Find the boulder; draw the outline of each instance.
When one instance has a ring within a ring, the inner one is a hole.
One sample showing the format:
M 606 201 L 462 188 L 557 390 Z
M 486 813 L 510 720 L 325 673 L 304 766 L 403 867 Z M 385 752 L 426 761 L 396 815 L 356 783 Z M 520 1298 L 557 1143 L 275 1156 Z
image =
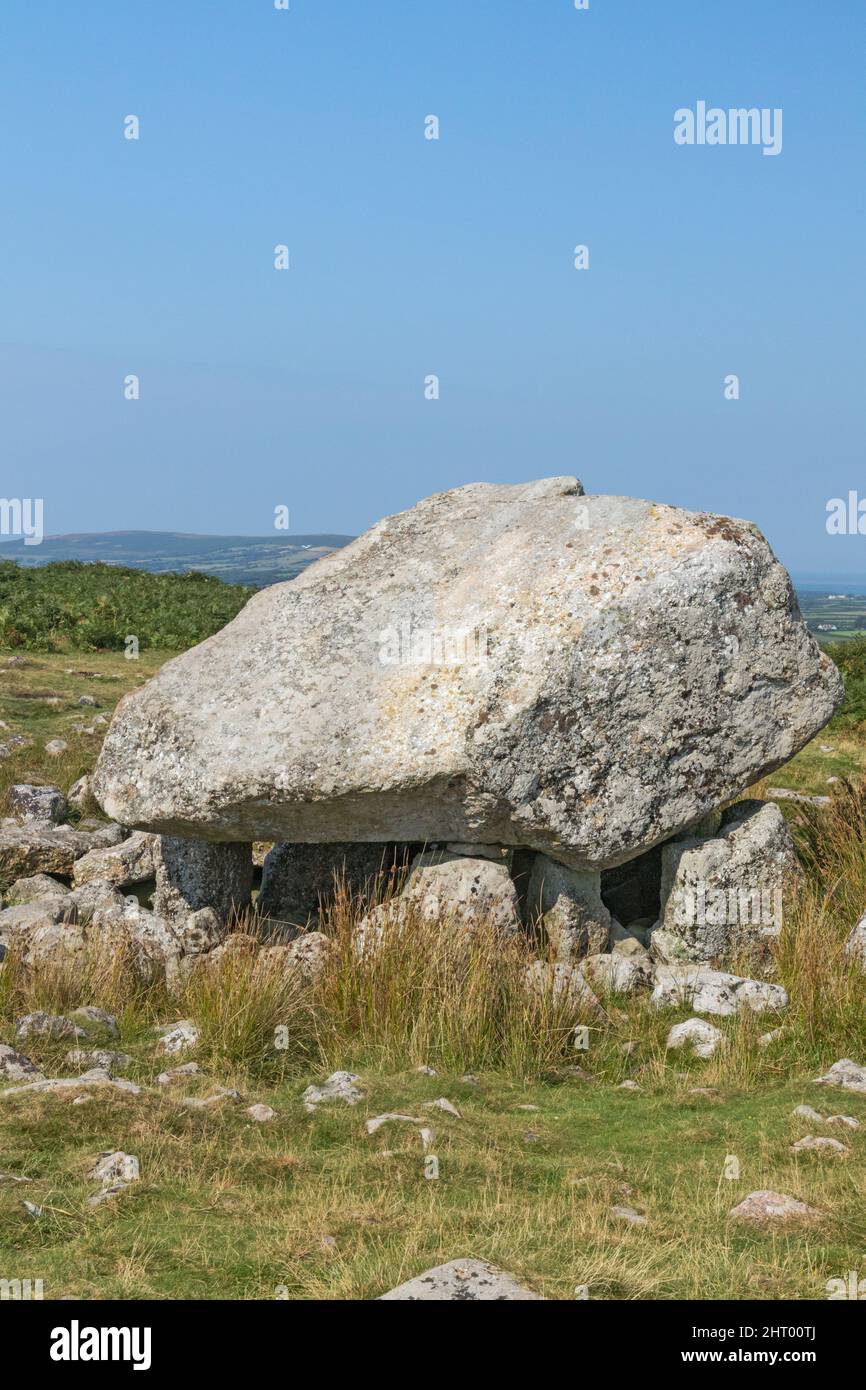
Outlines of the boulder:
M 589 954 L 606 952 L 609 942 L 612 916 L 600 896 L 600 875 L 597 871 L 575 870 L 558 863 L 543 854 L 537 854 L 530 875 L 525 910 L 531 923 L 543 929 L 559 960 L 572 961 Z
M 119 888 L 131 887 L 154 878 L 157 837 L 149 834 L 137 833 L 119 843 L 102 848 L 93 848 L 74 864 L 74 882 L 76 887 L 95 880 L 110 883 Z
M 250 908 L 253 877 L 252 850 L 251 843 L 216 844 L 164 835 L 159 841 L 155 854 L 156 887 L 153 899 L 154 911 L 169 921 L 184 920 L 192 913 L 204 908 L 212 908 L 223 925 L 235 915 Z
M 5 895 L 5 902 L 9 907 L 37 902 L 49 898 L 63 898 L 69 895 L 70 889 L 61 881 L 43 873 L 18 879 L 11 885 Z
M 748 955 L 759 961 L 769 960 L 769 947 L 781 929 L 784 890 L 800 870 L 793 842 L 780 809 L 774 804 L 744 800 L 725 812 L 717 835 L 709 839 L 689 836 L 671 841 L 662 848 L 661 916 L 658 930 L 652 932 L 653 953 L 668 961 L 681 960 L 697 963 L 725 962 L 736 956 Z
M 842 679 L 802 622 L 789 578 L 755 525 L 633 499 L 587 496 L 574 478 L 550 478 L 517 486 L 474 484 L 440 494 L 386 520 L 291 581 L 260 590 L 226 628 L 164 666 L 150 682 L 120 701 L 93 775 L 95 796 L 112 817 L 138 829 L 221 842 L 381 842 L 389 839 L 527 846 L 573 868 L 599 870 L 624 862 L 683 829 L 791 758 L 828 720 L 843 699 Z
M 67 812 L 67 801 L 59 787 L 48 785 L 22 784 L 13 784 L 8 791 L 8 803 L 12 817 L 22 823 L 31 823 L 46 826 L 57 825 L 63 821 Z
M 703 969 L 697 966 L 673 966 L 659 965 L 655 967 L 652 1001 L 657 1007 L 677 1007 L 685 1004 L 699 1013 L 727 1016 L 749 1009 L 757 1013 L 767 1010 L 780 1011 L 788 1006 L 788 995 L 781 986 L 749 979 L 724 972 Z
M 0 1083 L 5 1084 L 17 1081 L 34 1081 L 43 1080 L 44 1076 L 30 1059 L 6 1044 L 0 1043 Z
M 542 1297 L 517 1282 L 513 1276 L 484 1261 L 466 1258 L 454 1260 L 446 1264 L 429 1269 L 380 1296 L 380 1301 L 540 1301 Z
M 8 881 L 43 873 L 70 877 L 77 859 L 85 855 L 91 847 L 89 835 L 66 826 L 48 826 L 37 824 L 16 825 L 6 821 L 0 829 L 0 877 Z
M 582 962 L 581 969 L 593 987 L 608 992 L 629 994 L 650 986 L 652 982 L 652 963 L 648 954 L 645 950 L 641 955 L 628 956 L 612 953 L 591 954 Z
M 259 914 L 302 929 L 318 922 L 320 904 L 334 897 L 336 883 L 340 882 L 351 896 L 382 897 L 389 891 L 406 860 L 410 847 L 393 844 L 276 844 L 265 857 L 257 908 Z
M 666 1050 L 677 1050 L 684 1047 L 689 1047 L 693 1055 L 703 1059 L 711 1057 L 719 1047 L 725 1043 L 725 1036 L 719 1029 L 702 1019 L 694 1018 L 675 1025 L 669 1031 L 666 1041 Z
M 83 1036 L 82 1032 L 69 1017 L 51 1015 L 44 1011 L 36 1011 L 17 1018 L 15 1036 L 19 1041 L 32 1037 L 44 1038 L 53 1041 L 78 1038 Z
M 306 1088 L 301 1097 L 305 1110 L 309 1113 L 314 1113 L 318 1105 L 338 1101 L 349 1106 L 354 1106 L 363 1098 L 364 1092 L 355 1084 L 361 1080 L 359 1075 L 344 1071 L 338 1071 L 331 1074 L 322 1085 L 312 1084 Z

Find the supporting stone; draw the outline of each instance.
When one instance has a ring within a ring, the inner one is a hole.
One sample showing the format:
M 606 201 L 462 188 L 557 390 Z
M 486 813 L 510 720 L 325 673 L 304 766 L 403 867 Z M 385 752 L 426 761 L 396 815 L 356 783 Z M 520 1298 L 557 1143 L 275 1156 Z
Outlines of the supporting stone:
M 530 923 L 542 927 L 553 946 L 559 960 L 567 961 L 608 950 L 612 916 L 600 896 L 600 872 L 571 869 L 550 859 L 546 855 L 537 854 L 530 874 L 527 898 L 527 910 Z
M 233 913 L 245 911 L 250 907 L 253 876 L 252 847 L 250 843 L 217 843 L 166 836 L 161 836 L 156 857 L 156 889 L 154 895 L 154 912 L 170 921 L 184 920 L 192 913 L 206 907 L 213 908 L 224 925 Z

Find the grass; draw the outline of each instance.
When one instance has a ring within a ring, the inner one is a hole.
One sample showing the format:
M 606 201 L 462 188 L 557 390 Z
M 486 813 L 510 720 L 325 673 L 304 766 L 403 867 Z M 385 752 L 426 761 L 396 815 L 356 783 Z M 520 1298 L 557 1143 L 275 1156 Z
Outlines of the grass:
M 572 1299 L 580 1286 L 601 1299 L 808 1299 L 825 1297 L 825 1282 L 862 1265 L 866 1228 L 866 1097 L 814 1085 L 814 1077 L 843 1055 L 866 1064 L 865 980 L 843 957 L 844 940 L 866 904 L 866 796 L 857 773 L 864 759 L 856 727 L 818 736 L 845 757 L 829 808 L 786 805 L 806 870 L 804 883 L 787 907 L 776 969 L 792 1000 L 785 1015 L 716 1020 L 728 1043 L 706 1062 L 664 1050 L 668 1029 L 689 1011 L 655 1011 L 645 995 L 604 1000 L 604 1016 L 587 1020 L 588 1049 L 575 1049 L 575 1015 L 560 999 L 527 997 L 522 972 L 538 947 L 520 940 L 503 944 L 482 930 L 468 940 L 409 920 L 381 951 L 359 961 L 352 935 L 362 904 L 340 891 L 326 926 L 332 945 L 326 969 L 310 990 L 243 939 L 257 931 L 254 921 L 236 923 L 240 948 L 197 970 L 179 997 L 138 986 L 121 961 L 92 959 L 77 979 L 53 970 L 24 975 L 11 954 L 0 974 L 0 1041 L 12 1041 L 15 1017 L 36 1007 L 60 1012 L 91 1002 L 116 1012 L 140 1096 L 98 1090 L 77 1106 L 67 1094 L 0 1098 L 0 1172 L 30 1177 L 30 1184 L 0 1183 L 0 1278 L 43 1278 L 47 1297 L 368 1299 L 431 1265 L 464 1255 L 492 1259 L 551 1299 Z M 11 729 L 35 740 L 3 763 L 3 780 L 46 779 L 65 785 L 93 765 L 102 733 L 76 734 L 70 726 L 99 712 L 76 706 L 81 693 L 96 693 L 105 712 L 160 664 L 161 654 L 143 653 L 140 662 L 98 653 L 34 655 L 29 666 L 0 667 L 0 710 Z M 730 1207 L 756 1188 L 776 1188 L 823 1210 L 815 1227 L 786 1233 L 738 1229 L 726 1220 Z M 200 1026 L 196 1058 L 203 1071 L 178 1088 L 156 1087 L 156 1074 L 171 1064 L 156 1053 L 153 1025 L 186 1015 Z M 87 1175 L 100 1152 L 119 1147 L 140 1157 L 143 1179 L 110 1203 L 93 1210 L 85 1201 L 96 1185 Z M 360 1074 L 365 1097 L 357 1106 L 327 1105 L 308 1115 L 299 1098 L 306 1085 L 344 1067 Z M 852 1150 L 845 1161 L 789 1151 L 793 1141 L 810 1132 L 835 1136 Z M 790 1114 L 801 1103 L 860 1119 L 862 1130 L 817 1127 Z M 25 1049 L 48 1075 L 66 1074 L 65 1045 L 32 1041 Z M 209 1096 L 217 1085 L 239 1089 L 246 1101 L 199 1112 L 182 1106 L 183 1095 Z M 386 1111 L 407 1113 L 420 1121 L 365 1133 L 364 1119 Z M 439 1178 L 426 1178 L 420 1124 L 434 1129 Z M 253 1100 L 272 1104 L 278 1118 L 260 1126 L 244 1112 Z M 645 1226 L 624 1226 L 610 1210 L 625 1203 L 647 1217 Z M 43 742 L 60 734 L 71 744 L 62 761 L 48 758 Z M 424 1105 L 442 1095 L 458 1106 L 460 1120 Z M 759 1035 L 781 1024 L 783 1035 L 766 1049 Z M 25 1215 L 24 1198 L 45 1208 L 38 1221 Z M 793 764 L 770 780 L 803 777 Z M 637 1079 L 639 1091 L 618 1089 L 624 1079 Z

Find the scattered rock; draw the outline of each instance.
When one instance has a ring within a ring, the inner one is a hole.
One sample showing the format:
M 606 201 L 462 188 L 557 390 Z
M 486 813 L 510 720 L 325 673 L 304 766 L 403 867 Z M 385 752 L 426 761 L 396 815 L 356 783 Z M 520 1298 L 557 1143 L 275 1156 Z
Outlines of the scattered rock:
M 116 1182 L 129 1183 L 140 1179 L 140 1163 L 138 1158 L 122 1151 L 109 1151 L 102 1152 L 97 1163 L 89 1176 L 94 1179 L 99 1180 L 105 1188 Z
M 560 961 L 554 963 L 538 960 L 527 966 L 524 976 L 527 990 L 542 1000 L 550 998 L 555 1005 L 565 1002 L 578 1014 L 583 1013 L 593 1016 L 601 1016 L 604 1012 L 598 999 L 587 983 L 579 966 Z
M 78 808 L 85 806 L 91 797 L 92 793 L 91 788 L 91 780 L 89 776 L 85 774 L 74 782 L 67 795 L 67 800 L 69 804 Z
M 833 1138 L 824 1136 L 815 1137 L 810 1135 L 803 1138 L 794 1143 L 791 1147 L 792 1153 L 798 1153 L 802 1151 L 813 1151 L 832 1154 L 840 1158 L 849 1156 L 851 1150 L 839 1141 Z
M 68 750 L 69 745 L 64 739 L 56 738 L 46 742 L 44 749 L 45 753 L 53 757 L 60 756 Z
M 6 906 L 18 906 L 41 901 L 48 898 L 70 898 L 70 891 L 66 884 L 57 879 L 42 873 L 27 877 L 17 879 L 5 893 Z
M 631 1091 L 639 1091 L 641 1088 L 638 1082 L 632 1079 L 627 1079 L 617 1085 L 617 1089 L 623 1089 Z
M 85 1072 L 92 1068 L 102 1068 L 112 1076 L 127 1070 L 134 1058 L 125 1053 L 103 1049 L 84 1050 L 80 1049 L 73 1049 L 67 1053 L 64 1060 L 69 1066 L 81 1068 Z
M 793 1117 L 806 1119 L 814 1123 L 823 1123 L 823 1118 L 818 1112 L 808 1105 L 798 1105 L 792 1113 Z
M 724 1033 L 704 1020 L 693 1018 L 673 1026 L 669 1032 L 666 1041 L 666 1049 L 671 1050 L 679 1049 L 685 1046 L 689 1046 L 694 1056 L 705 1059 L 712 1057 L 719 1046 L 725 1043 Z
M 67 801 L 58 787 L 49 785 L 21 784 L 13 784 L 8 791 L 8 802 L 11 814 L 18 822 L 35 824 L 48 827 L 59 824 L 64 820 L 67 812 Z
M 838 1114 L 826 1117 L 823 1123 L 827 1126 L 841 1125 L 855 1131 L 860 1128 L 860 1123 L 855 1117 Z
M 380 1301 L 538 1301 L 541 1296 L 520 1285 L 513 1276 L 484 1261 L 473 1259 L 458 1259 L 429 1270 L 399 1285 L 380 1297 Z
M 163 1055 L 175 1055 L 197 1045 L 199 1041 L 199 1032 L 195 1023 L 187 1019 L 183 1019 L 169 1024 L 161 1025 L 157 1030 L 160 1041 L 157 1046 L 157 1052 Z
M 745 1009 L 760 1012 L 767 1010 L 780 1011 L 788 1006 L 788 995 L 781 986 L 695 966 L 657 965 L 654 974 L 655 985 L 651 1001 L 658 1007 L 675 1007 L 686 1004 L 697 1012 L 725 1016 L 733 1015 Z
M 23 1200 L 22 1205 L 27 1215 L 32 1219 L 40 1219 L 44 1214 L 44 1209 L 41 1205 L 35 1204 L 27 1200 Z
M 233 1088 L 218 1087 L 216 1091 L 206 1097 L 183 1097 L 180 1103 L 188 1108 L 197 1109 L 212 1109 L 226 1101 L 236 1104 L 242 1103 L 244 1099 L 240 1092 Z
M 652 982 L 652 963 L 648 953 L 644 950 L 640 956 L 611 953 L 589 955 L 581 964 L 581 969 L 593 987 L 608 992 L 629 994 L 650 986 Z
M 817 1084 L 837 1085 L 845 1089 L 866 1094 L 866 1067 L 858 1065 L 850 1059 L 844 1058 L 834 1063 L 824 1075 L 816 1079 Z
M 848 958 L 860 966 L 866 969 L 866 913 L 856 924 L 852 930 L 845 946 L 845 953 Z
M 160 1073 L 157 1078 L 157 1085 L 166 1086 L 181 1083 L 191 1076 L 200 1074 L 201 1070 L 198 1062 L 188 1062 L 177 1067 Z
M 77 859 L 85 855 L 91 847 L 89 836 L 68 826 L 15 825 L 7 821 L 0 829 L 0 873 L 5 880 L 9 881 L 41 873 L 70 877 Z
M 31 1060 L 8 1045 L 0 1043 L 0 1081 L 6 1082 L 15 1081 L 35 1081 L 44 1079 L 43 1075 Z
M 43 1011 L 36 1011 L 20 1017 L 16 1021 L 16 1038 L 23 1041 L 30 1037 L 41 1037 L 56 1041 L 83 1037 L 84 1033 L 69 1017 L 50 1015 Z
M 394 1112 L 387 1112 L 367 1120 L 364 1125 L 368 1135 L 373 1135 L 384 1125 L 397 1122 L 403 1122 L 420 1126 L 424 1124 L 422 1119 Z
M 736 1221 L 744 1221 L 756 1224 L 772 1223 L 779 1224 L 810 1222 L 821 1218 L 823 1213 L 792 1197 L 769 1190 L 758 1190 L 750 1194 L 729 1212 L 729 1219 Z
M 127 888 L 152 879 L 155 874 L 155 856 L 157 837 L 149 834 L 137 832 L 117 844 L 101 848 L 92 848 L 74 864 L 74 882 L 76 887 L 94 880 L 110 883 L 119 888 Z
M 0 1100 L 26 1093 L 52 1093 L 63 1094 L 68 1091 L 78 1091 L 83 1087 L 97 1087 L 106 1086 L 131 1094 L 140 1094 L 142 1088 L 129 1080 L 111 1078 L 103 1071 L 98 1076 L 93 1072 L 80 1077 L 44 1079 L 9 1088 L 0 1092 Z
M 458 1109 L 445 1097 L 441 1097 L 436 1100 L 424 1103 L 424 1109 L 436 1108 L 458 1119 L 463 1119 Z
M 245 1113 L 250 1116 L 253 1120 L 260 1123 L 269 1122 L 277 1117 L 277 1111 L 265 1103 L 256 1103 L 249 1107 Z
M 358 1075 L 345 1071 L 337 1071 L 329 1076 L 321 1086 L 309 1085 L 303 1093 L 301 1099 L 307 1112 L 312 1114 L 319 1104 L 339 1101 L 350 1106 L 357 1104 L 365 1094 L 354 1084 L 362 1079 Z
M 435 1068 L 425 1065 L 421 1065 L 415 1068 L 416 1073 L 425 1075 L 429 1077 L 437 1077 L 438 1073 Z
M 640 1214 L 631 1207 L 618 1205 L 610 1208 L 610 1214 L 616 1219 L 631 1225 L 646 1225 L 648 1220 L 646 1216 Z
M 117 1196 L 128 1189 L 129 1183 L 118 1181 L 102 1188 L 100 1191 L 88 1197 L 87 1204 L 90 1207 L 95 1208 L 107 1202 L 112 1200 Z M 79 1104 L 81 1098 L 73 1103 Z
M 763 1051 L 784 1037 L 787 1031 L 784 1027 L 779 1027 L 761 1035 L 758 1039 L 758 1045 Z
M 95 697 L 85 694 L 78 698 L 77 703 L 79 707 L 95 708 L 99 708 L 99 703 Z

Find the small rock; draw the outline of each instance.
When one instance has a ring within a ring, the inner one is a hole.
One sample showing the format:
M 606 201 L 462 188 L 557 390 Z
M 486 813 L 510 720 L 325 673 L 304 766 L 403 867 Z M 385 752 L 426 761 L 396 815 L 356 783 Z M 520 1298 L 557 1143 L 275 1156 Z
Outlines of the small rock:
M 838 1085 L 844 1089 L 866 1093 L 866 1067 L 857 1064 L 849 1058 L 843 1058 L 832 1065 L 826 1074 L 816 1079 L 817 1084 Z
M 639 1091 L 641 1088 L 638 1082 L 632 1079 L 627 1079 L 617 1085 L 617 1089 L 625 1089 L 631 1091 Z
M 140 1163 L 138 1158 L 122 1151 L 104 1151 L 89 1176 L 102 1182 L 103 1186 L 109 1186 L 116 1182 L 129 1183 L 140 1179 Z
M 56 757 L 61 755 L 67 751 L 69 746 L 65 740 L 58 738 L 47 741 L 44 750 L 49 756 Z
M 638 1213 L 632 1208 L 628 1206 L 615 1206 L 610 1209 L 610 1214 L 617 1219 L 625 1222 L 631 1225 L 646 1225 L 648 1220 L 646 1216 Z
M 348 1105 L 356 1105 L 363 1097 L 363 1092 L 354 1084 L 362 1079 L 358 1075 L 345 1071 L 337 1071 L 329 1076 L 321 1086 L 309 1085 L 303 1093 L 301 1099 L 307 1112 L 312 1114 L 319 1104 L 339 1101 Z
M 40 1219 L 44 1214 L 44 1208 L 27 1200 L 23 1200 L 22 1205 L 27 1215 L 33 1219 Z
M 277 1111 L 265 1103 L 257 1103 L 247 1108 L 245 1113 L 250 1116 L 253 1120 L 260 1123 L 269 1122 L 277 1117 Z
M 85 1071 L 91 1068 L 100 1068 L 112 1075 L 123 1072 L 132 1064 L 133 1058 L 125 1053 L 102 1049 L 83 1050 L 79 1049 L 71 1049 L 66 1055 L 64 1060 L 70 1066 L 80 1068 Z
M 779 1027 L 761 1035 L 758 1039 L 758 1045 L 761 1049 L 765 1049 L 771 1046 L 782 1038 L 785 1034 L 787 1030 L 783 1027 Z
M 157 1078 L 157 1084 L 161 1086 L 173 1085 L 184 1080 L 189 1077 L 200 1073 L 200 1065 L 196 1062 L 190 1062 L 160 1073 Z
M 68 1017 L 50 1015 L 43 1011 L 36 1011 L 20 1017 L 16 1021 L 16 1036 L 20 1041 L 32 1037 L 44 1037 L 53 1040 L 76 1039 L 84 1036 L 83 1031 Z
M 811 1221 L 821 1217 L 821 1212 L 794 1198 L 771 1190 L 758 1190 L 750 1194 L 729 1212 L 729 1218 L 736 1221 L 747 1221 L 758 1224 L 769 1222 L 778 1224 Z
M 841 1125 L 853 1130 L 860 1129 L 860 1123 L 855 1117 L 838 1114 L 829 1116 L 824 1121 L 825 1126 L 837 1125 Z
M 84 708 L 99 708 L 99 703 L 94 696 L 85 694 L 80 697 L 77 702 L 78 706 Z
M 157 1031 L 160 1040 L 157 1046 L 157 1052 L 164 1055 L 175 1055 L 197 1045 L 199 1041 L 199 1032 L 196 1024 L 187 1018 L 173 1023 L 160 1026 Z
M 432 1268 L 396 1287 L 380 1297 L 380 1301 L 539 1301 L 541 1296 L 520 1285 L 513 1276 L 484 1261 L 473 1259 L 457 1259 L 443 1265 Z
M 712 1057 L 719 1046 L 724 1044 L 725 1038 L 719 1029 L 701 1019 L 695 1018 L 676 1024 L 669 1032 L 666 1041 L 666 1049 L 677 1049 L 689 1045 L 694 1056 L 705 1059 Z
M 0 1044 L 0 1081 L 30 1081 L 43 1080 L 44 1076 L 30 1059 L 6 1044 Z
M 833 1138 L 824 1136 L 817 1137 L 813 1136 L 806 1136 L 790 1146 L 793 1153 L 804 1151 L 813 1151 L 832 1154 L 839 1157 L 849 1157 L 850 1149 L 839 1141 Z
M 365 1128 L 368 1135 L 372 1135 L 386 1124 L 397 1122 L 403 1122 L 421 1126 L 423 1121 L 415 1117 L 394 1112 L 387 1112 L 365 1121 Z
M 35 903 L 48 898 L 56 899 L 70 897 L 70 890 L 64 883 L 46 874 L 39 873 L 31 876 L 21 878 L 12 883 L 5 896 L 7 906 L 19 906 Z
M 458 1109 L 446 1098 L 441 1097 L 433 1101 L 425 1103 L 424 1108 L 436 1108 L 460 1120 L 462 1117 Z
M 422 1065 L 415 1068 L 415 1072 L 431 1077 L 437 1077 L 438 1073 L 435 1068 L 426 1065 Z
M 803 1118 L 818 1124 L 823 1123 L 823 1118 L 818 1112 L 808 1105 L 798 1105 L 792 1113 L 793 1117 Z

